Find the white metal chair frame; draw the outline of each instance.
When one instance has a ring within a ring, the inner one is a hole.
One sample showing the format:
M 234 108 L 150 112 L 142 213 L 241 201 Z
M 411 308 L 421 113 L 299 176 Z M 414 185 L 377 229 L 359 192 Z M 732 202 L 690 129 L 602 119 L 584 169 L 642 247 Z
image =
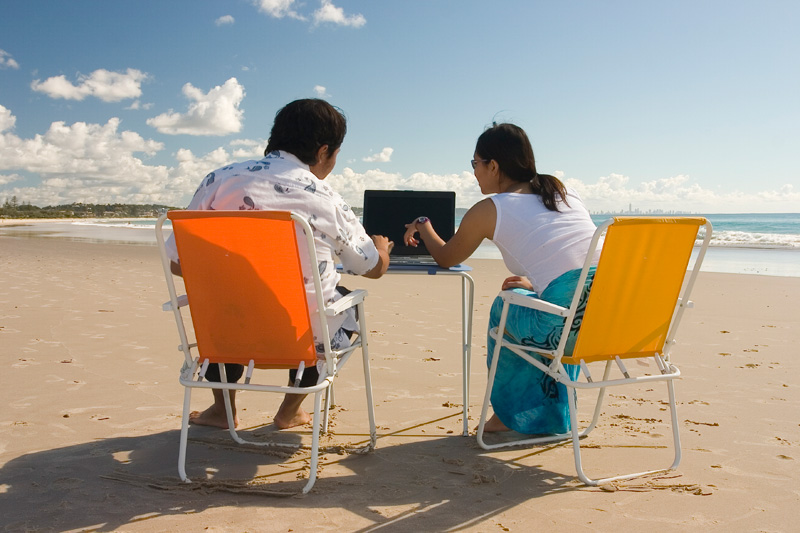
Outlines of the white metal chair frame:
M 309 387 L 271 385 L 251 383 L 254 366 L 253 359 L 247 366 L 244 383 L 227 383 L 223 364 L 219 363 L 221 379 L 219 383 L 202 381 L 209 363 L 192 353 L 198 344 L 189 342 L 181 311 L 182 307 L 188 306 L 187 295 L 178 295 L 166 251 L 163 225 L 168 215 L 164 213 L 156 222 L 156 235 L 170 298 L 163 306 L 163 311 L 173 311 L 181 343 L 177 348 L 185 355 L 179 381 L 185 388 L 178 465 L 180 478 L 187 483 L 192 481 L 186 475 L 185 468 L 191 393 L 192 389 L 246 390 L 290 394 L 314 394 L 310 472 L 309 479 L 301 492 L 308 493 L 316 482 L 318 461 L 320 432 L 328 433 L 328 413 L 331 401 L 334 379 L 356 349 L 361 348 L 362 355 L 370 432 L 369 451 L 375 448 L 377 439 L 369 362 L 368 340 L 364 300 L 367 295 L 366 290 L 355 290 L 335 302 L 326 305 L 323 296 L 319 271 L 315 268 L 307 268 L 308 272 L 313 274 L 320 328 L 319 334 L 323 339 L 325 361 L 317 384 Z M 327 319 L 343 312 L 356 306 L 359 326 L 358 334 L 347 349 L 335 350 L 331 348 Z M 241 438 L 235 429 L 229 395 L 223 393 L 228 419 L 229 433 L 236 443 L 263 446 L 296 447 L 292 444 L 250 441 Z M 291 217 L 298 226 L 303 229 L 310 265 L 317 265 L 317 259 L 312 230 L 307 220 L 292 212 Z M 326 393 L 323 407 L 322 393 Z M 321 414 L 323 419 L 320 425 Z
M 688 299 L 697 277 L 703 259 L 711 238 L 712 228 L 710 222 L 705 221 L 705 236 L 692 268 L 684 279 L 684 285 L 674 311 L 662 353 L 657 353 L 653 356 L 660 373 L 632 377 L 619 356 L 606 362 L 602 379 L 596 382 L 584 361 L 580 361 L 581 374 L 573 381 L 565 371 L 562 360 L 570 329 L 577 313 L 582 291 L 592 264 L 592 259 L 603 235 L 617 219 L 610 219 L 597 228 L 590 245 L 586 261 L 582 269 L 570 307 L 566 308 L 544 301 L 521 295 L 508 290 L 499 292 L 503 302 L 500 323 L 488 333 L 496 342 L 477 434 L 477 441 L 483 449 L 490 450 L 509 446 L 532 445 L 572 440 L 575 464 L 579 479 L 585 484 L 592 486 L 613 481 L 626 479 L 677 468 L 681 459 L 681 448 L 673 380 L 680 377 L 680 370 L 670 360 L 670 350 L 675 342 L 674 336 L 685 309 L 693 307 L 693 303 Z M 580 450 L 580 439 L 588 435 L 597 424 L 606 388 L 616 386 L 665 380 L 668 392 L 675 453 L 671 467 L 595 479 L 589 478 L 583 471 Z M 529 438 L 492 444 L 487 444 L 484 439 L 484 428 L 501 349 L 504 347 L 568 388 L 568 399 L 571 428 L 570 433 Z M 527 307 L 566 318 L 559 344 L 554 350 L 546 350 L 509 342 L 500 332 L 504 332 L 510 305 Z M 576 400 L 577 390 L 599 389 L 591 423 L 582 430 L 578 430 Z M 614 361 L 622 377 L 609 379 L 612 367 Z M 545 364 L 530 355 L 531 351 L 550 359 L 550 364 Z M 586 381 L 579 380 L 582 373 Z

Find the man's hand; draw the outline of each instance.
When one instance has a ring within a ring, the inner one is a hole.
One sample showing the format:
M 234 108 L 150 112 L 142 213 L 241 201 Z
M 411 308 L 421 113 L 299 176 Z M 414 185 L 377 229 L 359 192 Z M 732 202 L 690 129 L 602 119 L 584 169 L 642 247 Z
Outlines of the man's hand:
M 379 254 L 379 258 L 378 262 L 373 269 L 366 273 L 364 277 L 375 279 L 380 278 L 386 271 L 389 265 L 389 256 L 394 245 L 393 241 L 390 241 L 386 236 L 378 235 L 372 235 L 371 237 L 375 246 Z
M 387 255 L 390 254 L 394 246 L 394 242 L 389 240 L 388 237 L 380 235 L 372 235 L 371 237 L 376 247 L 379 251 L 383 250 L 386 251 Z

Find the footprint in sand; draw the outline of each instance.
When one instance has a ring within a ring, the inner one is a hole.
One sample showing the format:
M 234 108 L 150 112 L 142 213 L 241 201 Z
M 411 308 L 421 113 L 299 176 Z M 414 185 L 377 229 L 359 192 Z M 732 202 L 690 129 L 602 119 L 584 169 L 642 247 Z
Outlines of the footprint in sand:
M 17 363 L 10 365 L 14 368 L 24 368 L 30 366 L 42 364 L 32 359 L 20 358 Z M 34 349 L 30 351 L 35 351 Z

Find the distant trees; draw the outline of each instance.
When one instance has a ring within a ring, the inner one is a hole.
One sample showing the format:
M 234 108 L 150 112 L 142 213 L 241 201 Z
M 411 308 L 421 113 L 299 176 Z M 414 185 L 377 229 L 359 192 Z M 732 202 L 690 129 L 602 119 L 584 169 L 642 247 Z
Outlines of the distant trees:
M 0 218 L 156 218 L 164 209 L 174 209 L 173 207 L 156 204 L 91 204 L 75 203 L 63 205 L 40 207 L 32 205 L 28 202 L 20 203 L 16 195 L 6 199 L 0 208 Z

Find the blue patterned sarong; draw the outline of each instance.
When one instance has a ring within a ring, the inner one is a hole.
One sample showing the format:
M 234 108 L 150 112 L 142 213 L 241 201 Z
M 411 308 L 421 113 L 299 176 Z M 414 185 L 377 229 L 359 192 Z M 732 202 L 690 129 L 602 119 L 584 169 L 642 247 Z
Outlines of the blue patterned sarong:
M 491 397 L 491 404 L 496 415 L 507 427 L 524 434 L 556 434 L 570 432 L 570 425 L 567 388 L 504 347 L 501 351 Z M 507 318 L 505 338 L 518 344 L 552 350 L 556 348 L 560 339 L 564 318 L 525 307 L 511 306 Z M 540 295 L 524 289 L 513 289 L 516 293 L 547 301 L 565 307 L 570 306 L 581 271 L 577 269 L 563 274 L 551 282 Z M 593 267 L 588 275 L 575 319 L 571 328 L 565 349 L 566 356 L 572 354 L 595 271 Z M 489 330 L 498 326 L 503 304 L 502 300 L 498 295 L 490 311 Z M 494 339 L 487 335 L 488 358 L 487 365 L 491 365 L 495 344 Z M 565 364 L 564 368 L 572 379 L 576 379 L 579 371 L 579 366 Z M 530 354 L 547 365 L 551 360 L 536 354 Z

